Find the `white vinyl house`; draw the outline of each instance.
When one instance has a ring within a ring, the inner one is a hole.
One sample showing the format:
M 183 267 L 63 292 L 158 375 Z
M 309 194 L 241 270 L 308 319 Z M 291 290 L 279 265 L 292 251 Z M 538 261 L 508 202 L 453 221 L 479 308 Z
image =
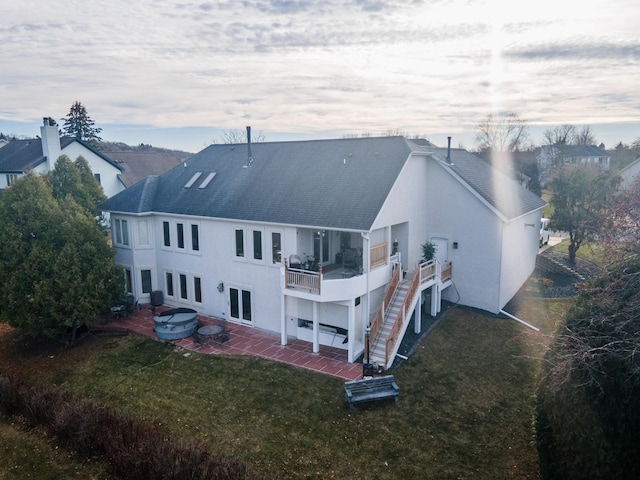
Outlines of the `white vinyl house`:
M 370 360 L 389 367 L 412 314 L 430 292 L 429 312 L 436 316 L 442 299 L 498 313 L 532 274 L 538 249 L 541 212 L 545 202 L 465 150 L 439 148 L 398 137 L 383 137 L 232 145 L 212 145 L 162 175 L 149 177 L 106 201 L 101 208 L 111 214 L 116 263 L 124 267 L 128 289 L 139 302 L 149 302 L 153 293 L 162 292 L 162 303 L 174 307 L 187 306 L 208 315 L 278 333 L 284 346 L 290 337 L 307 340 L 314 352 L 323 344 L 345 349 L 350 362 L 364 353 Z M 436 245 L 436 259 L 421 264 L 422 244 L 429 241 Z M 401 314 L 391 307 L 393 302 L 401 303 Z
M 49 172 L 53 169 L 57 160 L 61 155 L 65 155 L 74 161 L 80 156 L 86 159 L 94 175 L 102 187 L 106 196 L 111 197 L 125 188 L 119 177 L 123 169 L 118 164 L 80 140 L 72 137 L 59 137 L 58 128 L 54 121 L 49 118 L 44 118 L 41 128 L 41 139 L 11 140 L 0 148 L 0 191 L 6 188 L 29 170 L 42 174 Z

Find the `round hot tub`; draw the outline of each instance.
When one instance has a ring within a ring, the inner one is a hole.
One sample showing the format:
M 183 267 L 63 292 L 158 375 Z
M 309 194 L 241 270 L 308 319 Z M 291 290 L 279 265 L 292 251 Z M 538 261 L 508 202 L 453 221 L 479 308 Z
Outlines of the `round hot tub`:
M 177 308 L 164 311 L 154 316 L 155 333 L 159 339 L 166 340 L 173 340 L 185 338 L 193 335 L 197 327 L 198 323 L 196 318 L 197 314 L 195 310 L 187 308 Z

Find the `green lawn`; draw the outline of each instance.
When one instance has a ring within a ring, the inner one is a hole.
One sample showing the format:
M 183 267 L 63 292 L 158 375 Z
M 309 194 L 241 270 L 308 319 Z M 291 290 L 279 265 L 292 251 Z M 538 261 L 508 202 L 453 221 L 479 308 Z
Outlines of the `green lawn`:
M 524 320 L 540 327 L 543 333 L 536 333 L 515 322 L 461 308 L 451 308 L 409 360 L 392 372 L 401 390 L 399 403 L 378 403 L 349 410 L 344 399 L 342 380 L 257 358 L 212 356 L 186 352 L 158 342 L 132 335 L 115 339 L 100 339 L 53 356 L 26 358 L 11 355 L 10 335 L 0 329 L 0 355 L 39 381 L 51 382 L 162 424 L 181 435 L 195 436 L 208 442 L 214 451 L 236 454 L 263 472 L 288 477 L 327 479 L 397 479 L 408 478 L 435 479 L 539 479 L 533 428 L 534 391 L 542 355 L 565 310 L 567 301 L 525 300 L 517 314 Z M 0 461 L 0 477 L 5 479 L 10 467 L 2 454 Z M 0 436 L 0 448 L 7 448 L 4 434 Z M 61 475 L 31 478 L 77 478 Z M 22 462 L 38 462 L 37 458 L 27 457 Z M 7 423 L 0 424 L 0 432 L 7 431 Z

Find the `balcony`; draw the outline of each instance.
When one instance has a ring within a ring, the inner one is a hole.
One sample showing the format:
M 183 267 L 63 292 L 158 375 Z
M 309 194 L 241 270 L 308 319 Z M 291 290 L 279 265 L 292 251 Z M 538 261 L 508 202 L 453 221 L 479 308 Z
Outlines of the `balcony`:
M 337 301 L 351 299 L 366 294 L 366 272 L 357 258 L 353 264 L 350 259 L 341 263 L 333 263 L 324 267 L 319 266 L 317 271 L 300 268 L 293 268 L 285 260 L 285 283 L 286 295 L 312 299 L 319 301 Z M 369 279 L 371 289 L 384 284 L 389 280 L 391 260 L 388 254 L 388 243 L 381 243 L 370 248 L 369 255 L 370 262 Z

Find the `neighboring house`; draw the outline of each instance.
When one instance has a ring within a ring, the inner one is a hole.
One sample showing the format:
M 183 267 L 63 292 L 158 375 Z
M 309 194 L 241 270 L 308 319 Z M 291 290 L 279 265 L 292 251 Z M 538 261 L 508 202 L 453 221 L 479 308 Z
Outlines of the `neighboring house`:
M 541 185 L 545 186 L 550 179 L 554 167 L 571 164 L 585 164 L 596 165 L 602 168 L 610 168 L 611 157 L 603 148 L 593 145 L 547 145 L 541 147 L 538 157 L 538 164 L 539 168 Z
M 125 188 L 119 177 L 124 169 L 119 165 L 101 153 L 96 151 L 82 141 L 72 137 L 59 137 L 58 129 L 54 121 L 49 118 L 44 118 L 40 139 L 16 140 L 11 140 L 0 149 L 0 190 L 3 190 L 28 171 L 32 170 L 37 173 L 44 174 L 52 170 L 57 160 L 61 155 L 65 155 L 74 161 L 80 156 L 86 159 L 94 175 L 102 187 L 106 196 L 111 197 Z
M 180 155 L 172 151 L 112 151 L 106 150 L 101 153 L 123 168 L 119 176 L 120 182 L 127 188 L 150 175 L 159 175 L 174 167 L 184 160 L 192 155 L 185 152 Z
M 545 202 L 475 156 L 463 150 L 420 145 L 402 137 L 383 137 L 232 145 L 212 145 L 162 175 L 149 177 L 106 201 L 101 208 L 111 213 L 116 262 L 124 267 L 127 288 L 139 301 L 148 302 L 162 291 L 163 303 L 175 307 L 188 306 L 204 314 L 279 333 L 284 346 L 289 338 L 307 339 L 315 352 L 322 343 L 345 349 L 351 362 L 364 352 L 371 318 L 370 359 L 389 367 L 414 310 L 419 319 L 421 299 L 430 298 L 432 316 L 439 312 L 441 298 L 498 314 L 533 272 L 538 251 L 541 210 Z M 407 303 L 406 317 L 395 323 L 393 333 L 376 324 L 380 306 L 385 303 L 384 325 L 394 316 L 389 309 L 394 291 Z M 419 267 L 423 242 L 435 243 L 437 263 Z M 403 283 L 410 283 L 417 294 L 405 293 Z M 379 353 L 379 344 L 390 346 L 391 354 Z
M 622 179 L 622 180 L 619 186 L 619 190 L 625 190 L 629 189 L 632 185 L 640 180 L 640 158 L 624 168 L 619 173 Z

